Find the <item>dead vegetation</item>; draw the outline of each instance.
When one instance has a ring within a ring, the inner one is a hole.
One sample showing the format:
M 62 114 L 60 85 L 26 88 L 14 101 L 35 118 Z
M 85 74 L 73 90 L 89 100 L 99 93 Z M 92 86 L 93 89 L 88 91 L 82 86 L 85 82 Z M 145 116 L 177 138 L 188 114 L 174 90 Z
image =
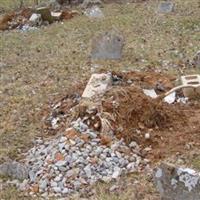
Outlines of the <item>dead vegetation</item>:
M 68 91 L 80 81 L 89 78 L 93 63 L 88 59 L 90 38 L 98 32 L 109 30 L 111 26 L 116 27 L 122 31 L 126 38 L 126 42 L 123 59 L 119 62 L 107 61 L 98 63 L 98 72 L 102 69 L 111 70 L 143 70 L 147 68 L 177 75 L 189 72 L 199 72 L 199 69 L 190 68 L 187 61 L 199 50 L 199 3 L 195 0 L 176 0 L 176 11 L 173 15 L 159 16 L 155 15 L 157 0 L 142 4 L 118 5 L 108 5 L 103 9 L 107 17 L 104 21 L 92 22 L 85 17 L 78 17 L 62 24 L 56 24 L 31 33 L 18 33 L 14 31 L 1 33 L 0 43 L 1 49 L 1 62 L 6 63 L 6 68 L 0 68 L 0 108 L 1 112 L 0 135 L 0 157 L 2 161 L 8 156 L 12 158 L 19 158 L 21 152 L 30 147 L 34 138 L 38 136 L 47 136 L 43 131 L 44 124 L 43 117 L 45 108 L 60 100 L 71 103 L 69 107 L 64 105 L 57 110 L 58 114 L 66 113 L 70 107 L 77 104 L 71 101 L 71 95 Z M 129 132 L 118 132 L 119 136 L 132 136 L 126 139 L 137 139 L 143 143 L 144 135 L 132 135 L 136 128 L 150 131 L 153 142 L 146 141 L 145 145 L 152 144 L 153 149 L 149 157 L 157 161 L 177 152 L 187 151 L 186 142 L 191 143 L 195 146 L 199 146 L 199 104 L 194 102 L 189 106 L 180 108 L 181 112 L 175 108 L 167 106 L 160 107 L 154 104 L 138 90 L 133 91 L 127 87 L 127 91 L 116 91 L 108 96 L 114 95 L 121 103 L 129 101 L 137 107 L 127 106 L 111 112 L 109 105 L 104 104 L 107 112 L 116 113 L 115 117 Z M 126 190 L 119 197 L 106 193 L 107 189 L 101 186 L 102 194 L 96 199 L 127 199 L 132 191 Z M 159 77 L 154 82 L 151 76 L 143 75 L 139 79 L 133 79 L 140 87 L 144 81 L 146 86 L 155 87 Z M 10 196 L 13 190 L 6 190 L 0 194 L 5 199 L 18 199 L 22 197 L 16 191 Z M 142 113 L 142 119 L 134 119 L 132 113 L 140 113 L 138 108 L 153 108 L 158 112 Z M 123 109 L 128 110 L 131 127 L 126 127 L 126 117 Z M 142 194 L 140 199 L 145 199 L 145 196 L 152 196 L 146 199 L 156 199 L 152 191 L 147 194 Z M 7 1 L 0 1 L 0 7 L 9 8 L 11 3 Z M 179 132 L 175 129 L 173 118 L 178 115 L 178 122 Z M 173 78 L 166 82 L 166 90 L 172 87 L 171 82 Z M 80 95 L 83 89 L 84 84 L 79 88 L 73 90 Z M 182 126 L 185 118 L 191 126 Z M 152 116 L 158 116 L 157 120 L 152 122 Z M 45 115 L 49 115 L 51 109 L 47 109 Z M 168 126 L 164 131 L 160 130 L 163 126 Z M 151 128 L 156 128 L 155 132 L 151 132 Z M 123 117 L 119 119 L 119 111 Z M 195 160 L 195 165 L 199 163 Z

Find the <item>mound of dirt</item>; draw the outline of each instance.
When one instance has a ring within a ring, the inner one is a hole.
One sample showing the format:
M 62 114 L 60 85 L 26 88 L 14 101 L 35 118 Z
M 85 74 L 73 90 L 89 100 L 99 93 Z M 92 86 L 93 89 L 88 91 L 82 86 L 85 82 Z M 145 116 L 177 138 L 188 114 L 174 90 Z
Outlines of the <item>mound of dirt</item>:
M 103 111 L 111 114 L 115 120 L 112 123 L 113 129 L 115 133 L 118 137 L 123 137 L 126 142 L 135 141 L 139 143 L 144 139 L 143 135 L 137 134 L 140 130 L 145 131 L 152 129 L 162 130 L 171 128 L 171 127 L 175 128 L 178 124 L 181 125 L 185 122 L 185 117 L 183 113 L 174 106 L 169 104 L 165 103 L 159 99 L 153 99 L 145 95 L 141 89 L 133 86 L 129 86 L 127 87 L 116 87 L 106 93 L 102 103 L 103 107 Z

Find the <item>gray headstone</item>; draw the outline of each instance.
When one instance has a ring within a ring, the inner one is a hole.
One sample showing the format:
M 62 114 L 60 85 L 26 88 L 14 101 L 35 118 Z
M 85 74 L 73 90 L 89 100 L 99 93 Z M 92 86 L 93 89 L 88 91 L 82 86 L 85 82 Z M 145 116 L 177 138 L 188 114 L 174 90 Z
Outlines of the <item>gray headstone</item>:
M 193 65 L 196 67 L 200 67 L 200 51 L 198 51 L 194 57 L 193 60 Z
M 101 34 L 93 39 L 92 41 L 92 45 L 91 58 L 94 59 L 121 59 L 122 55 L 122 51 L 124 43 L 124 40 L 122 36 L 114 31 L 109 31 L 111 32 L 108 32 Z
M 98 6 L 94 6 L 92 7 L 85 10 L 87 11 L 84 12 L 86 16 L 90 17 L 91 18 L 103 18 L 104 16 L 103 12 L 101 10 Z
M 100 0 L 84 0 L 82 4 L 81 5 L 82 8 L 85 9 L 90 8 L 94 6 L 101 6 L 102 5 L 102 1 Z
M 174 8 L 174 4 L 172 2 L 166 1 L 168 2 L 161 2 L 158 7 L 158 12 L 161 13 L 168 13 L 172 12 Z
M 9 176 L 14 179 L 21 179 L 19 180 L 27 179 L 28 177 L 28 167 L 24 165 L 14 161 L 12 162 L 6 162 L 0 165 L 0 175 L 3 176 Z
M 47 7 L 39 7 L 41 8 L 37 8 L 36 13 L 41 15 L 42 20 L 45 21 L 50 22 L 48 23 L 53 23 L 53 17 L 51 15 L 50 9 Z
M 176 167 L 172 165 L 163 163 L 156 169 L 154 174 L 154 178 L 157 188 L 160 193 L 161 197 L 162 200 L 200 200 L 200 174 L 191 169 L 187 168 L 184 168 Z

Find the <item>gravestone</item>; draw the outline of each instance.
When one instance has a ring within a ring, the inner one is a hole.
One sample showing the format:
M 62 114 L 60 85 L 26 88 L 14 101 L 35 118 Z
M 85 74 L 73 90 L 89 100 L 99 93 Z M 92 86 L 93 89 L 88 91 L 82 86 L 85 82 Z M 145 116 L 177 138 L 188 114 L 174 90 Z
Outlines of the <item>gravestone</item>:
M 91 58 L 94 59 L 104 59 L 102 60 L 111 59 L 121 59 L 122 55 L 122 51 L 124 43 L 124 39 L 122 35 L 114 31 L 109 31 L 111 32 L 106 32 L 101 34 L 93 39 L 92 42 Z
M 82 95 L 82 98 L 90 98 L 97 97 L 99 95 L 103 95 L 106 91 L 108 89 L 112 86 L 112 78 L 110 74 L 92 74 L 92 75 Z
M 94 18 L 103 18 L 104 16 L 103 12 L 101 10 L 98 6 L 94 6 L 90 8 L 87 8 L 84 13 L 87 17 Z
M 36 13 L 41 15 L 42 20 L 45 21 L 50 22 L 48 23 L 53 23 L 53 17 L 51 15 L 50 9 L 47 7 L 40 7 L 36 9 Z
M 158 12 L 161 13 L 169 13 L 173 11 L 174 9 L 174 4 L 171 2 L 167 1 L 165 2 L 161 2 L 158 7 Z
M 14 179 L 21 179 L 19 180 L 27 179 L 28 177 L 28 168 L 27 166 L 17 162 L 13 161 L 8 161 L 10 162 L 6 162 L 0 165 L 0 175 L 3 176 L 8 176 Z
M 85 9 L 90 8 L 94 6 L 102 6 L 102 1 L 100 0 L 84 0 L 82 4 L 81 5 L 82 8 Z
M 195 67 L 199 67 L 200 69 L 200 51 L 198 51 L 194 57 L 193 60 L 193 64 Z
M 172 165 L 164 163 L 163 163 L 158 167 L 156 169 L 154 175 L 154 180 L 157 188 L 160 194 L 162 200 L 200 200 L 200 174 L 191 169 L 187 168 L 184 168 L 176 167 Z

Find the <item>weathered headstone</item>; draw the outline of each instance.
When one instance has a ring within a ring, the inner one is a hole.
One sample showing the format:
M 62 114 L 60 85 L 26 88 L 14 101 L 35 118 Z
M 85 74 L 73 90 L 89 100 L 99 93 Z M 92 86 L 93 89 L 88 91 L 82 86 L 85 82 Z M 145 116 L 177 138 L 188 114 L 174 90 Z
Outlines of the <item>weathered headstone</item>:
M 19 180 L 27 179 L 28 177 L 28 167 L 20 163 L 13 161 L 9 161 L 11 162 L 6 162 L 0 165 L 0 175 L 3 176 L 9 176 L 14 179 L 21 179 Z
M 122 51 L 124 43 L 124 38 L 118 33 L 114 31 L 109 31 L 111 32 L 108 32 L 101 34 L 93 39 L 92 42 L 91 58 L 94 59 L 121 59 L 122 55 Z
M 191 169 L 187 168 L 183 168 L 177 167 L 174 166 L 169 164 L 163 163 L 156 169 L 154 174 L 154 178 L 157 188 L 160 193 L 161 197 L 162 200 L 199 200 L 200 198 L 200 174 Z
M 103 12 L 101 10 L 98 6 L 94 6 L 92 7 L 85 10 L 87 11 L 84 12 L 86 16 L 90 17 L 91 18 L 103 18 L 104 16 Z
M 53 23 L 53 18 L 51 14 L 50 9 L 47 7 L 41 7 L 36 9 L 36 13 L 41 15 L 42 20 L 45 21 L 50 22 L 48 23 Z
M 111 87 L 112 83 L 112 78 L 110 74 L 93 74 L 90 79 L 82 95 L 83 98 L 91 98 L 100 95 L 104 94 L 109 87 Z
M 83 9 L 92 8 L 90 7 L 97 6 L 101 6 L 102 5 L 102 1 L 100 0 L 84 0 L 81 6 Z
M 158 12 L 161 13 L 168 13 L 172 12 L 174 8 L 174 4 L 172 2 L 168 1 L 164 2 L 161 2 L 158 7 Z
M 196 67 L 200 67 L 200 51 L 198 51 L 194 57 L 193 60 L 193 65 Z

